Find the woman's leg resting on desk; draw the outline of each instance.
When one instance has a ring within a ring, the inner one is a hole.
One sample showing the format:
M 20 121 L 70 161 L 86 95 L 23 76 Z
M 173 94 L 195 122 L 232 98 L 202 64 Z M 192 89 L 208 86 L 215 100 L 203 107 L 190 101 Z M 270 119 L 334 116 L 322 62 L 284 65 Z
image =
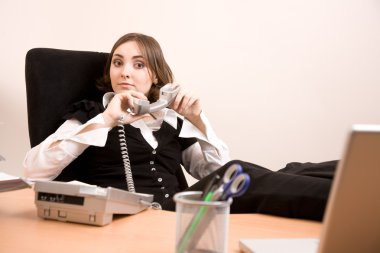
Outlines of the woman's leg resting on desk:
M 251 183 L 249 188 L 243 196 L 234 198 L 231 207 L 231 213 L 261 213 L 286 217 L 308 219 L 321 221 L 323 216 L 330 190 L 333 176 L 336 165 L 336 161 L 317 164 L 309 163 L 290 163 L 283 169 L 276 172 L 248 162 L 237 160 L 233 160 L 226 164 L 216 171 L 189 187 L 186 191 L 202 191 L 205 187 L 208 181 L 218 173 L 221 177 L 227 168 L 234 163 L 240 163 L 244 170 L 251 178 Z M 174 210 L 174 202 L 172 205 L 168 205 L 165 209 Z

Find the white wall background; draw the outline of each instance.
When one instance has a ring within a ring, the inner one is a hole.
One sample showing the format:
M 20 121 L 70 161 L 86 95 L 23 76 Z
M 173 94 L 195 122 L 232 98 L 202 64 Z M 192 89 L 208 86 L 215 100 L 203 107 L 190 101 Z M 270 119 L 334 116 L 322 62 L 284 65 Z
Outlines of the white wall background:
M 289 161 L 317 162 L 340 158 L 348 131 L 353 123 L 380 123 L 380 0 L 322 0 L 316 1 L 294 0 L 241 1 L 233 0 L 200 0 L 184 1 L 168 0 L 152 1 L 112 0 L 106 1 L 84 0 L 80 1 L 72 0 L 59 1 L 45 0 L 0 0 L 0 154 L 6 158 L 6 162 L 0 162 L 0 170 L 16 175 L 23 175 L 22 160 L 29 147 L 24 73 L 25 55 L 30 48 L 39 47 L 108 52 L 119 37 L 127 32 L 140 32 L 153 36 L 159 41 L 174 72 L 178 81 L 202 97 L 204 109 L 218 134 L 229 146 L 233 158 L 251 161 L 274 170 L 281 168 Z

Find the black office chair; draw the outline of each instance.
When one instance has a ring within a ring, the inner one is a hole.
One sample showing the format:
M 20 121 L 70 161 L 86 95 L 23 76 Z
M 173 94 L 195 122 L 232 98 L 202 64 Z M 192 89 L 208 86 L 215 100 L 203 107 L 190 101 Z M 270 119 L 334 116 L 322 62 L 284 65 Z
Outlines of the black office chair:
M 77 51 L 43 48 L 35 48 L 28 51 L 26 56 L 25 69 L 27 102 L 28 122 L 30 143 L 32 147 L 38 144 L 57 129 L 63 122 L 62 116 L 66 111 L 69 105 L 80 100 L 95 98 L 102 95 L 95 87 L 95 81 L 102 76 L 108 55 L 107 53 L 102 53 L 82 51 Z
M 109 54 L 101 52 L 79 51 L 44 48 L 35 48 L 28 51 L 26 56 L 25 69 L 27 102 L 28 122 L 30 143 L 32 147 L 37 145 L 45 139 L 57 129 L 64 121 L 62 117 L 66 112 L 70 105 L 84 99 L 94 99 L 99 100 L 103 94 L 95 86 L 96 82 L 103 74 L 107 58 Z M 80 157 L 75 160 L 67 167 L 63 171 L 56 179 L 60 181 L 81 180 L 80 168 L 87 165 L 82 163 Z M 188 185 L 182 170 L 177 173 L 181 189 L 185 189 Z

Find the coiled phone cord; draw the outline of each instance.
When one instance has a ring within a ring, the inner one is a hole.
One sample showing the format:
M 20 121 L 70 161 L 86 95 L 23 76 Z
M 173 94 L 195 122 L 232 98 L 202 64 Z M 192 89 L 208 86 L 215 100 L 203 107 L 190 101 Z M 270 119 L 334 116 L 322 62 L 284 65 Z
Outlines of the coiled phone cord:
M 135 190 L 133 178 L 131 168 L 129 156 L 125 136 L 125 131 L 123 123 L 123 118 L 122 116 L 119 120 L 118 128 L 119 136 L 119 140 L 121 151 L 122 158 L 124 167 L 126 180 L 129 193 L 130 192 L 136 192 Z
M 119 119 L 118 123 L 119 140 L 124 169 L 125 170 L 125 174 L 128 190 L 130 192 L 136 193 L 135 189 L 132 173 L 130 162 L 127 145 L 126 143 L 124 123 L 124 118 L 122 115 Z M 152 209 L 160 210 L 162 209 L 161 205 L 157 202 L 148 203 L 147 201 L 141 200 L 141 204 L 148 206 L 154 208 Z

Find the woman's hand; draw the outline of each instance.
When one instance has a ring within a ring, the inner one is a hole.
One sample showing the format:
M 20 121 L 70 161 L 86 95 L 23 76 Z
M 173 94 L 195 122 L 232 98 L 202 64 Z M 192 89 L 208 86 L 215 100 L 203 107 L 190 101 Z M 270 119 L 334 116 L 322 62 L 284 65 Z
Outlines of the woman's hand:
M 181 115 L 189 119 L 189 120 L 194 118 L 199 117 L 199 116 L 201 112 L 201 104 L 199 98 L 193 94 L 184 90 L 181 87 L 175 99 L 171 105 L 170 108 L 174 110 Z M 179 86 L 179 84 L 175 83 L 171 85 L 175 87 Z
M 132 115 L 127 109 L 133 109 L 133 99 L 136 98 L 140 99 L 147 100 L 147 98 L 144 94 L 133 90 L 129 90 L 124 92 L 118 93 L 114 96 L 103 113 L 103 116 L 105 120 L 106 125 L 113 127 L 119 124 L 119 120 L 122 119 L 124 124 L 129 124 L 135 121 L 145 117 L 150 116 L 148 114 L 142 115 Z
M 200 130 L 205 134 L 205 127 L 201 119 L 200 115 L 202 110 L 201 107 L 201 103 L 199 98 L 193 94 L 189 92 L 185 91 L 181 88 L 176 97 L 173 103 L 171 104 L 170 108 L 186 118 L 187 119 Z M 174 84 L 173 83 L 174 87 L 176 87 L 180 84 Z

